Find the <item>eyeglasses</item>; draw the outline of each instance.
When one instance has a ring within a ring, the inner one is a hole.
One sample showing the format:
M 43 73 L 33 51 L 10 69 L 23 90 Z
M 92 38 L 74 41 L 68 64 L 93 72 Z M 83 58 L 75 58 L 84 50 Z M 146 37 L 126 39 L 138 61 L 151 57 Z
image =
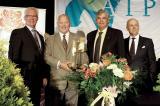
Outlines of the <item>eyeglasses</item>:
M 38 18 L 38 16 L 36 15 L 26 15 L 26 17 L 28 17 L 31 18 L 29 17 Z

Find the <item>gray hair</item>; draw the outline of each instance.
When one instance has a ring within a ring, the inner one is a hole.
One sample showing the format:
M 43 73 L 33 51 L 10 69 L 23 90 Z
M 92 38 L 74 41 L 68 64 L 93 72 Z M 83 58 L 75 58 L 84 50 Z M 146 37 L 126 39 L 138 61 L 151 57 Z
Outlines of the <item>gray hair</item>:
M 98 16 L 104 13 L 105 14 L 106 14 L 109 19 L 109 15 L 104 9 L 100 9 L 100 11 L 99 9 L 96 15 L 97 16 Z
M 61 17 L 66 17 L 68 19 L 69 23 L 70 21 L 69 17 L 65 14 L 62 14 L 58 16 L 58 21 L 57 21 L 58 23 Z
M 127 27 L 128 27 L 129 22 L 133 20 L 135 20 L 138 24 L 139 26 L 139 21 L 135 18 L 131 18 L 127 20 L 126 28 Z
M 38 9 L 35 7 L 29 7 L 25 9 L 24 16 L 27 16 L 28 15 L 28 11 L 32 10 L 36 11 L 37 15 L 38 18 Z

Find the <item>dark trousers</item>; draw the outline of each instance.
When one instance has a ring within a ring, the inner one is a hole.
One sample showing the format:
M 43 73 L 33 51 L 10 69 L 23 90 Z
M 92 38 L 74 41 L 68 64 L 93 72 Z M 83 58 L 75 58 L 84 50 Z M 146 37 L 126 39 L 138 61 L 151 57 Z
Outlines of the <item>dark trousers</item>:
M 30 91 L 30 95 L 31 101 L 32 102 L 34 106 L 40 106 L 40 97 L 41 83 L 41 79 L 39 73 L 40 75 L 39 68 L 38 69 L 36 65 L 35 68 L 33 65 L 30 69 L 28 66 L 29 65 L 22 67 L 21 75 L 22 75 L 24 79 L 24 83 L 26 87 L 27 86 L 28 87 Z
M 30 91 L 30 97 L 32 102 L 34 106 L 40 106 L 40 91 L 41 89 L 40 80 L 36 79 L 35 78 L 33 82 L 33 79 L 32 81 L 24 81 L 26 86 L 28 86 L 28 87 Z M 28 82 L 30 82 L 29 83 L 28 85 Z M 27 82 L 27 83 L 26 83 L 26 82 Z
M 46 89 L 45 93 L 46 91 L 45 104 L 47 106 L 66 106 L 65 103 L 65 98 L 61 99 L 60 91 L 53 87 L 49 86 L 48 87 L 47 85 Z

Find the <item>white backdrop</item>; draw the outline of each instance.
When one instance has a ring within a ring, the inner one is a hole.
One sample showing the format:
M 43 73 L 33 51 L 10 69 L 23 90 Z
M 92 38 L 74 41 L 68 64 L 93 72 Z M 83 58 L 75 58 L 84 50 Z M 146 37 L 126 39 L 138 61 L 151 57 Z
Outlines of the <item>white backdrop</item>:
M 110 11 L 110 14 L 112 22 L 110 22 L 110 26 L 116 28 L 121 29 L 123 32 L 125 38 L 128 37 L 128 33 L 126 29 L 126 22 L 129 18 L 133 17 L 138 19 L 140 24 L 140 35 L 147 37 L 152 39 L 155 47 L 155 51 L 157 59 L 160 58 L 160 9 L 160 0 L 55 0 L 55 32 L 56 30 L 57 25 L 56 23 L 58 15 L 59 15 L 63 13 L 67 14 L 70 17 L 72 25 L 71 30 L 72 31 L 76 32 L 78 30 L 83 30 L 86 34 L 91 31 L 95 29 L 96 29 L 95 18 L 95 13 L 96 13 L 98 9 L 105 9 Z
M 27 8 L 17 7 L 12 7 L 0 6 L 0 40 L 4 40 L 6 43 L 6 49 L 8 49 L 8 47 L 11 31 L 14 29 L 19 28 L 24 26 L 24 10 Z M 44 35 L 45 31 L 45 26 L 46 10 L 44 9 L 38 9 L 39 13 L 39 19 L 37 23 L 36 29 L 43 35 Z

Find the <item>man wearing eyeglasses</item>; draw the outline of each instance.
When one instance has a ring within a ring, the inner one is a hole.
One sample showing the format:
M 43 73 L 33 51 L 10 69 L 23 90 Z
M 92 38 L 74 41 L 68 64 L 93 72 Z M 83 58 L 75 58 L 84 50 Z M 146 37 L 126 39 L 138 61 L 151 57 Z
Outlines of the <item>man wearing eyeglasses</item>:
M 45 66 L 46 66 L 43 56 L 44 58 L 44 41 L 42 35 L 35 29 L 38 19 L 38 10 L 34 7 L 28 7 L 25 11 L 24 19 L 25 21 L 25 27 L 13 30 L 11 34 L 10 40 L 9 43 L 9 53 L 8 55 L 10 60 L 17 64 L 17 67 L 21 69 L 21 75 L 23 76 L 25 85 L 28 86 L 31 93 L 30 95 L 32 103 L 35 105 L 33 106 L 39 106 L 40 104 L 40 93 L 41 79 L 43 79 L 43 85 L 45 85 L 47 84 L 47 80 L 45 75 L 47 75 L 45 71 Z

